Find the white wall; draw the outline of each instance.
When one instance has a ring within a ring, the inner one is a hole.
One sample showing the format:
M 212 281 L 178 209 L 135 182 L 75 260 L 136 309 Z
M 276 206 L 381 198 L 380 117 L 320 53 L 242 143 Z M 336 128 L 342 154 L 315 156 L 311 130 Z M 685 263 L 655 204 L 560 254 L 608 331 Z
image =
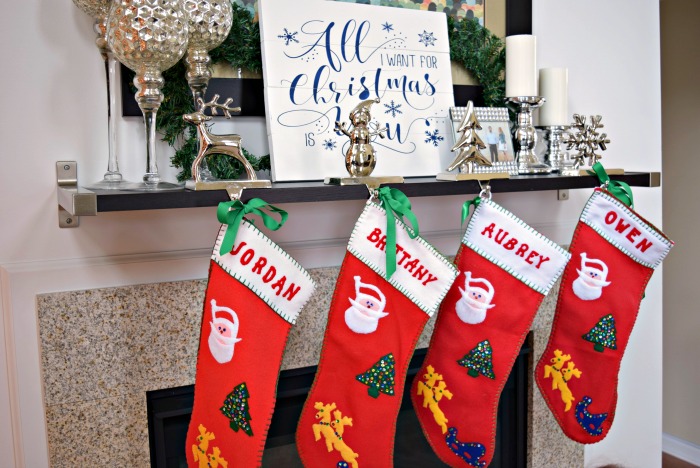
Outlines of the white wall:
M 90 21 L 67 0 L 48 2 L 27 0 L 8 4 L 0 21 L 0 52 L 7 65 L 0 77 L 4 108 L 0 136 L 3 165 L 0 174 L 1 225 L 0 234 L 0 271 L 4 336 L 0 340 L 0 452 L 4 462 L 14 458 L 16 466 L 38 467 L 47 465 L 39 360 L 34 297 L 37 293 L 205 277 L 206 258 L 216 231 L 214 208 L 100 214 L 97 218 L 82 217 L 80 228 L 62 230 L 57 227 L 54 172 L 55 160 L 77 159 L 81 182 L 100 179 L 106 162 L 106 125 L 102 65 L 94 46 Z M 660 170 L 658 4 L 652 1 L 610 1 L 534 0 L 534 29 L 538 37 L 540 66 L 568 66 L 571 73 L 571 112 L 601 113 L 613 141 L 606 156 L 609 165 L 634 170 Z M 587 464 L 593 466 L 602 459 L 630 466 L 658 466 L 660 462 L 661 406 L 661 275 L 653 277 L 622 367 L 618 413 L 608 440 L 586 449 Z M 351 202 L 287 205 L 291 219 L 282 231 L 273 235 L 308 267 L 339 264 L 345 240 L 363 202 Z M 576 220 L 589 191 L 572 191 L 571 201 L 557 202 L 553 192 L 513 194 L 495 198 L 559 243 L 568 243 Z M 427 237 L 446 253 L 455 252 L 459 236 L 459 209 L 464 197 L 414 199 L 414 205 Z M 122 171 L 133 180 L 144 170 L 141 129 L 138 119 L 129 119 L 121 126 Z M 653 222 L 661 222 L 660 189 L 636 189 L 638 208 Z M 238 127 L 249 147 L 258 153 L 264 151 L 263 127 L 248 121 Z M 161 151 L 160 165 L 165 174 L 174 174 L 167 167 L 169 152 Z M 12 418 L 3 417 L 8 407 Z M 6 437 L 14 427 L 14 437 Z

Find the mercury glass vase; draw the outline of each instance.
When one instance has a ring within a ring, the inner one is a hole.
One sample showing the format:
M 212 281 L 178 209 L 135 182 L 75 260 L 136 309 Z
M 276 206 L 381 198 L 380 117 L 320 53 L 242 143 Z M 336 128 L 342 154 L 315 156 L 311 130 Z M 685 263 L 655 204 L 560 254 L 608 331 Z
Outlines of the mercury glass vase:
M 107 36 L 108 44 L 119 61 L 136 73 L 133 83 L 137 89 L 135 97 L 144 117 L 146 136 L 146 155 L 147 169 L 139 189 L 152 190 L 167 190 L 180 188 L 182 186 L 161 181 L 157 166 L 156 149 L 156 114 L 164 98 L 162 88 L 164 83 L 162 72 L 174 66 L 186 52 L 188 38 L 188 22 L 183 10 L 181 0 L 114 0 L 107 20 Z
M 186 58 L 187 72 L 187 80 L 193 95 L 195 111 L 199 105 L 197 101 L 201 98 L 204 102 L 207 86 L 212 75 L 211 68 L 211 59 L 208 52 L 220 45 L 229 34 L 232 24 L 232 9 L 230 0 L 184 0 L 184 9 L 189 25 L 189 40 Z M 200 167 L 202 180 L 212 180 L 213 178 L 205 158 Z
M 95 20 L 94 29 L 97 35 L 96 44 L 104 60 L 106 81 L 108 120 L 108 159 L 107 170 L 102 180 L 86 187 L 92 189 L 99 189 L 122 190 L 130 188 L 133 184 L 123 180 L 122 175 L 119 170 L 117 144 L 117 120 L 114 110 L 116 106 L 117 84 L 116 73 L 117 62 L 107 44 L 106 31 L 106 23 L 111 1 L 107 0 L 72 0 L 76 6 Z

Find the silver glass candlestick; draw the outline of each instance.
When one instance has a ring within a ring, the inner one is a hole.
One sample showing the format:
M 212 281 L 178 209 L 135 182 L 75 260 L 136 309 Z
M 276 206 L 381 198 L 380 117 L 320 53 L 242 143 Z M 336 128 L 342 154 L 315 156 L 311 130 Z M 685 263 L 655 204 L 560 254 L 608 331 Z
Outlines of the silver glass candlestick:
M 565 138 L 565 133 L 570 127 L 562 125 L 555 125 L 553 126 L 545 126 L 537 127 L 543 130 L 544 138 L 547 144 L 547 148 L 544 155 L 544 162 L 552 168 L 552 172 L 559 172 L 572 165 L 565 147 L 566 143 Z
M 184 0 L 184 9 L 189 25 L 189 37 L 188 48 L 185 61 L 187 68 L 186 76 L 194 99 L 195 109 L 199 107 L 199 99 L 204 102 L 207 87 L 212 76 L 211 63 L 209 52 L 217 47 L 225 40 L 229 33 L 232 25 L 232 8 L 230 0 Z M 201 162 L 201 178 L 206 181 L 214 179 L 205 158 Z
M 507 103 L 517 111 L 517 120 L 512 130 L 518 168 L 518 174 L 546 174 L 552 172 L 552 168 L 548 165 L 540 161 L 534 151 L 538 138 L 535 128 L 532 123 L 532 110 L 538 108 L 544 104 L 545 98 L 538 96 L 518 96 L 505 98 Z
M 118 163 L 117 138 L 117 131 L 116 100 L 118 85 L 116 74 L 117 61 L 108 45 L 106 36 L 107 18 L 110 7 L 110 0 L 73 0 L 74 4 L 94 19 L 94 29 L 96 35 L 95 43 L 104 61 L 105 69 L 108 118 L 107 122 L 108 136 L 108 155 L 107 170 L 102 180 L 87 186 L 88 189 L 99 189 L 122 190 L 131 188 L 134 184 L 123 179 Z

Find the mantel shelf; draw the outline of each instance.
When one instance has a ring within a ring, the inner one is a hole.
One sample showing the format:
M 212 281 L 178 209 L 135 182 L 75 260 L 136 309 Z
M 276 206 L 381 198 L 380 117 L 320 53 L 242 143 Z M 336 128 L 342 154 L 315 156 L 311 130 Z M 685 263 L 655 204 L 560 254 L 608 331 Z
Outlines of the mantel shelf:
M 217 206 L 220 202 L 229 200 L 226 190 L 196 192 L 183 189 L 178 191 L 149 192 L 96 191 L 97 212 L 126 211 Z M 334 201 L 345 200 L 360 200 L 368 198 L 367 189 L 363 186 L 329 186 L 319 182 L 285 182 L 274 183 L 272 189 L 247 189 L 243 191 L 242 200 L 258 197 L 272 204 Z M 569 176 L 547 175 L 545 176 L 518 176 L 505 180 L 493 180 L 491 184 L 492 192 L 497 193 L 593 188 L 600 185 L 594 176 Z M 445 182 L 426 177 L 406 179 L 405 184 L 389 184 L 400 189 L 409 197 L 479 194 L 480 188 L 477 181 Z M 632 186 L 645 187 L 656 187 L 660 185 L 660 172 L 629 172 L 622 175 L 610 177 L 615 180 L 621 180 Z

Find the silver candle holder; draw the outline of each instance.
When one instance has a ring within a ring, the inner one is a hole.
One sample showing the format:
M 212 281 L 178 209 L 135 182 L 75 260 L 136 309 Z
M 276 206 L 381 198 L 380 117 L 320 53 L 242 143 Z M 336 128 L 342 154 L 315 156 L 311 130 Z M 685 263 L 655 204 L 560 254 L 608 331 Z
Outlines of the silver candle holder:
M 544 154 L 544 162 L 550 166 L 553 172 L 560 172 L 572 166 L 572 163 L 569 158 L 569 153 L 565 151 L 566 141 L 565 135 L 569 127 L 562 125 L 554 125 L 552 126 L 543 126 L 537 127 L 543 131 L 544 139 L 546 143 L 546 150 Z
M 538 108 L 544 104 L 545 98 L 538 96 L 517 96 L 506 98 L 506 103 L 516 110 L 517 114 L 516 122 L 512 130 L 517 162 L 518 162 L 518 173 L 524 175 L 547 174 L 552 172 L 552 168 L 547 164 L 539 160 L 534 150 L 538 139 L 537 133 L 532 121 L 532 111 Z

